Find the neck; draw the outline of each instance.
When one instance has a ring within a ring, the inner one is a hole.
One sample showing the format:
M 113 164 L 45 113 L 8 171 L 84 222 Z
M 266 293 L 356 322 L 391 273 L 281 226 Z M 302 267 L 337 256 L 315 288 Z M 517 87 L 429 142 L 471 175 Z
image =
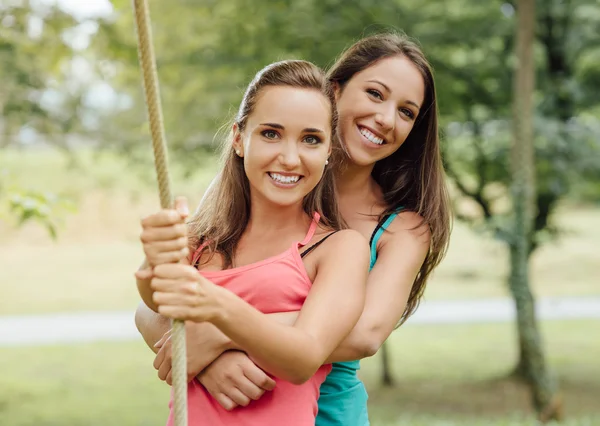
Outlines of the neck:
M 374 164 L 366 166 L 360 166 L 350 163 L 343 166 L 343 169 L 337 177 L 336 184 L 340 200 L 349 199 L 363 199 L 374 190 L 373 186 L 376 185 L 371 176 Z
M 245 233 L 250 234 L 259 233 L 264 236 L 273 235 L 283 235 L 292 233 L 296 233 L 301 229 L 304 233 L 307 224 L 311 221 L 302 207 L 302 202 L 297 203 L 289 206 L 278 206 L 252 197 L 250 215 L 249 221 Z M 301 228 L 298 224 L 302 224 Z

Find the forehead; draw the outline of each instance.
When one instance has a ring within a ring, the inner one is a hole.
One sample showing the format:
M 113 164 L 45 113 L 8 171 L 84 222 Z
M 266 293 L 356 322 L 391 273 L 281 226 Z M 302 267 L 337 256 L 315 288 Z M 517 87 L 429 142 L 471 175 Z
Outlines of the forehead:
M 423 102 L 425 94 L 425 87 L 423 78 L 421 73 L 415 64 L 407 58 L 403 56 L 396 56 L 381 60 L 369 67 L 356 74 L 352 79 L 360 83 L 364 83 L 371 80 L 380 81 L 390 88 L 393 96 L 397 96 L 414 101 L 421 105 Z
M 309 89 L 289 87 L 271 86 L 262 89 L 259 95 L 253 111 L 249 117 L 249 121 L 260 122 L 273 122 L 282 124 L 286 127 L 297 126 L 302 128 L 315 127 L 325 130 L 330 128 L 332 107 L 328 99 L 320 92 L 314 89 Z

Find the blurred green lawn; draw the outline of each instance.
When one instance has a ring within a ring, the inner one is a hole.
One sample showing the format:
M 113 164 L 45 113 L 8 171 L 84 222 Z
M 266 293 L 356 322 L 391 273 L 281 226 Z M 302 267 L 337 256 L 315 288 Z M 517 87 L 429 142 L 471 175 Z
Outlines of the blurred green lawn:
M 380 363 L 377 357 L 364 361 L 361 373 L 370 392 L 370 409 L 373 425 L 435 425 L 440 426 L 511 425 L 533 425 L 524 385 L 504 378 L 513 364 L 515 351 L 511 324 L 479 324 L 477 325 L 407 326 L 396 331 L 391 338 L 393 369 L 397 384 L 392 388 L 379 388 Z M 124 426 L 163 425 L 166 419 L 169 388 L 157 379 L 152 364 L 153 355 L 141 342 L 88 344 L 53 347 L 2 348 L 0 352 L 0 424 L 14 426 L 78 426 L 115 425 Z M 597 402 L 600 391 L 600 341 L 596 338 L 598 323 L 590 321 L 562 321 L 543 323 L 550 362 L 562 387 L 569 421 L 565 425 L 600 425 L 600 407 Z

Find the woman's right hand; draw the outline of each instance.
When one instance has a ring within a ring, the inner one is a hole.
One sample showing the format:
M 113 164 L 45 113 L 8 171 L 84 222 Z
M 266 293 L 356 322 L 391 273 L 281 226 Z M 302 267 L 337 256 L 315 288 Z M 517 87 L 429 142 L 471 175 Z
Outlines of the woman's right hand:
M 225 352 L 197 376 L 198 380 L 223 408 L 231 410 L 238 406 L 246 406 L 253 400 L 258 400 L 265 392 L 275 389 L 275 381 L 261 369 L 253 363 L 244 352 L 230 350 Z
M 142 231 L 140 237 L 149 267 L 152 267 L 167 263 L 176 263 L 186 258 L 189 254 L 186 219 L 189 213 L 186 199 L 183 197 L 176 197 L 173 209 L 165 209 L 141 219 Z

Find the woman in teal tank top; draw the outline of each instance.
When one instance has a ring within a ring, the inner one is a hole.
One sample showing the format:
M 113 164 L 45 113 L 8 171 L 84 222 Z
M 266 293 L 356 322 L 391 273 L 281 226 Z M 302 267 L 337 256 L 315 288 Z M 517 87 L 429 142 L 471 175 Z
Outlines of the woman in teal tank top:
M 357 375 L 360 359 L 374 354 L 398 324 L 402 324 L 416 309 L 430 274 L 443 258 L 449 238 L 450 220 L 449 206 L 439 146 L 435 89 L 431 69 L 419 47 L 405 37 L 393 33 L 363 38 L 346 50 L 328 72 L 329 79 L 337 89 L 337 104 L 339 119 L 338 134 L 348 154 L 348 161 L 337 180 L 342 215 L 350 227 L 359 230 L 367 238 L 371 231 L 371 271 L 368 278 L 366 303 L 359 323 L 334 354 L 332 361 L 353 361 L 334 363 L 332 371 L 322 387 L 316 426 L 369 426 L 366 390 Z
M 361 368 L 358 360 L 350 361 L 333 363 L 331 371 L 320 389 L 320 397 L 318 401 L 319 409 L 316 424 L 320 426 L 331 425 L 352 424 L 364 426 L 369 424 L 367 405 L 368 396 L 365 387 L 358 377 L 356 372 Z M 381 236 L 399 213 L 395 212 L 386 216 L 377 225 L 372 235 L 369 243 L 370 247 L 370 271 L 374 267 L 377 257 L 377 244 Z
M 349 227 L 358 231 L 368 240 L 371 236 L 371 269 L 366 286 L 367 295 L 363 312 L 356 326 L 327 361 L 333 363 L 333 369 L 322 386 L 318 407 L 317 426 L 369 426 L 366 389 L 358 377 L 359 360 L 374 355 L 396 327 L 404 322 L 416 309 L 431 273 L 444 257 L 450 233 L 450 210 L 439 146 L 436 95 L 432 71 L 420 48 L 405 36 L 391 32 L 360 39 L 344 52 L 327 73 L 335 91 L 339 118 L 337 132 L 346 153 L 346 160 L 337 171 L 336 180 L 340 210 Z M 260 385 L 268 379 L 246 356 L 221 354 L 226 349 L 220 346 L 218 337 L 209 338 L 204 330 L 201 339 L 188 338 L 188 371 L 197 375 L 201 383 L 216 399 L 231 408 L 248 405 L 267 390 Z M 154 363 L 163 381 L 170 369 L 168 345 L 163 344 Z M 137 325 L 158 334 L 165 327 L 159 320 L 146 317 Z M 252 371 L 252 384 L 242 371 Z M 287 321 L 294 322 L 298 314 L 291 313 Z

